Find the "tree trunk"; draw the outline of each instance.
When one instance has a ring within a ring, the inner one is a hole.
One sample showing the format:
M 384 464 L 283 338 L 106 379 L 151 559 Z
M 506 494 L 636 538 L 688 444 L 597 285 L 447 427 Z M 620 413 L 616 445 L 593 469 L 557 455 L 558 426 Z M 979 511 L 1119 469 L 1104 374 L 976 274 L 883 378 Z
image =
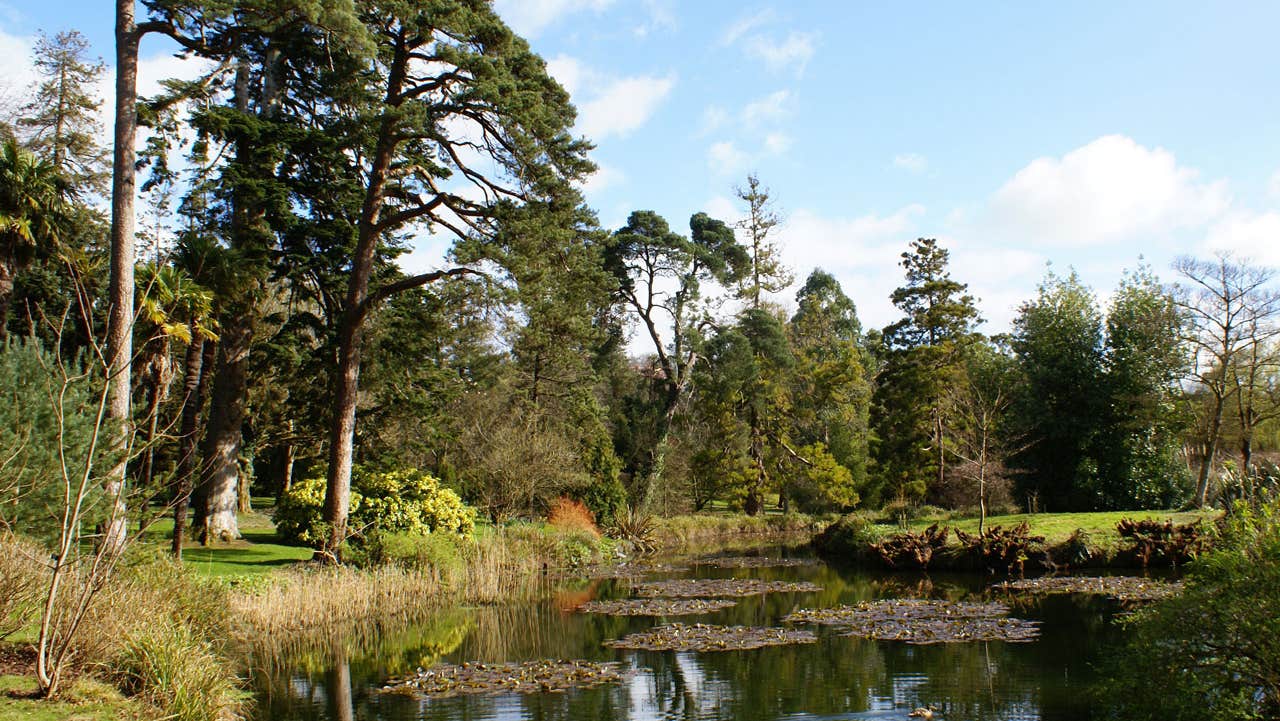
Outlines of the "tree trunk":
M 331 529 L 325 547 L 316 553 L 323 560 L 338 561 L 340 545 L 346 540 L 359 379 L 363 341 L 363 323 L 368 310 L 369 283 L 381 234 L 379 223 L 393 157 L 400 142 L 396 128 L 398 121 L 395 113 L 388 111 L 381 118 L 358 228 L 358 240 L 353 259 L 344 312 L 339 327 L 338 372 L 335 379 L 334 414 L 330 429 L 325 505 L 325 520 Z M 408 52 L 401 43 L 396 49 L 388 72 L 387 105 L 398 105 L 407 70 Z
M 764 462 L 764 448 L 763 439 L 759 429 L 759 419 L 757 411 L 753 405 L 749 414 L 749 425 L 751 438 L 750 445 L 750 455 L 755 471 L 755 478 L 744 502 L 744 511 L 749 516 L 754 516 L 760 513 L 764 507 L 764 491 L 767 480 L 767 473 Z
M 135 22 L 135 0 L 116 0 L 116 90 L 110 248 L 109 305 L 106 345 L 109 389 L 108 417 L 116 424 L 113 448 L 120 458 L 105 480 L 105 490 L 112 508 L 103 541 L 110 549 L 122 550 L 126 533 L 125 485 L 126 481 L 128 441 L 130 435 L 132 334 L 134 317 L 135 214 L 136 166 L 137 93 L 136 88 L 139 39 Z
M 246 514 L 252 512 L 251 495 L 251 485 L 255 475 L 255 467 L 253 457 L 242 455 L 240 469 L 237 498 L 237 512 Z
M 251 321 L 241 316 L 224 326 L 217 357 L 217 365 L 213 380 L 208 425 L 201 453 L 202 460 L 200 517 L 196 518 L 196 534 L 205 545 L 217 541 L 229 541 L 239 537 L 237 516 L 239 469 L 238 460 L 242 439 L 242 427 L 245 413 L 249 348 L 252 335 Z
M 7 339 L 7 319 L 14 289 L 16 270 L 7 263 L 0 263 L 0 345 Z
M 294 428 L 294 422 L 291 418 L 287 423 L 287 431 L 290 437 L 284 442 L 283 455 L 283 463 L 281 491 L 279 495 L 281 497 L 288 493 L 291 488 L 293 480 L 293 472 L 296 448 L 293 438 Z
M 654 447 L 650 452 L 650 466 L 643 481 L 643 486 L 639 489 L 637 509 L 647 512 L 651 511 L 657 487 L 664 471 L 670 431 L 678 405 L 679 393 L 678 387 L 673 383 L 668 385 L 666 392 L 666 407 L 657 430 Z
M 197 430 L 201 405 L 204 375 L 203 362 L 205 339 L 197 333 L 187 347 L 184 365 L 184 393 L 181 413 L 178 462 L 176 471 L 174 509 L 174 528 L 172 542 L 172 553 L 176 559 L 181 560 L 190 497 L 197 468 Z
M 1210 430 L 1205 447 L 1205 454 L 1202 460 L 1197 482 L 1195 501 L 1196 507 L 1204 507 L 1207 502 L 1209 480 L 1215 459 L 1220 438 L 1225 399 L 1219 396 L 1215 398 L 1214 411 L 1210 423 Z

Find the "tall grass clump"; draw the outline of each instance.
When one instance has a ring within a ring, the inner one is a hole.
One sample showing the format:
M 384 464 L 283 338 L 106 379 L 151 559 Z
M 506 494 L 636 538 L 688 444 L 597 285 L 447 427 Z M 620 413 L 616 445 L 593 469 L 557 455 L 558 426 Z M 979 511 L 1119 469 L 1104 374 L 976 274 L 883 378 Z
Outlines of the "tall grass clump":
M 37 616 L 44 590 L 43 578 L 46 569 L 40 559 L 48 556 L 38 544 L 8 532 L 0 532 L 0 641 L 34 622 Z
M 211 643 L 198 637 L 189 627 L 172 621 L 145 625 L 133 630 L 115 655 L 112 673 L 126 693 L 140 698 L 165 712 L 166 717 L 179 721 L 231 721 L 240 717 L 242 710 L 242 694 L 229 677 L 226 668 L 227 660 L 218 654 Z

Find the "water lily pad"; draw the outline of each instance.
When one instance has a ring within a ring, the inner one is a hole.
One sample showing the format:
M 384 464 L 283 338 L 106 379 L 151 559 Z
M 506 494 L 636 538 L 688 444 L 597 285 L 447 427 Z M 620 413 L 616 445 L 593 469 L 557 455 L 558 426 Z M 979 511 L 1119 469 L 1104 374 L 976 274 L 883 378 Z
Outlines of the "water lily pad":
M 578 612 L 626 616 L 670 616 L 693 615 L 713 612 L 736 605 L 737 601 L 724 599 L 678 598 L 645 598 L 602 601 L 589 601 L 577 607 Z
M 815 560 L 809 559 L 785 558 L 774 558 L 758 556 L 732 556 L 708 558 L 698 561 L 699 564 L 722 568 L 757 568 L 780 567 L 795 567 L 815 564 Z
M 812 643 L 817 641 L 816 634 L 798 629 L 694 624 L 677 624 L 659 626 L 629 635 L 624 638 L 605 642 L 604 646 L 621 649 L 662 651 L 687 651 L 710 652 L 744 650 L 770 646 Z
M 1043 577 L 1008 581 L 994 585 L 992 589 L 1040 594 L 1067 594 L 1074 593 L 1100 595 L 1127 602 L 1153 601 L 1163 599 L 1179 593 L 1183 586 L 1181 582 L 1168 582 L 1138 577 L 1122 576 L 1091 577 L 1087 576 L 1066 576 L 1062 577 Z
M 681 579 L 679 580 L 655 581 L 640 583 L 635 586 L 636 594 L 645 597 L 692 598 L 742 597 L 771 593 L 814 592 L 821 591 L 821 587 L 809 582 L 768 581 L 756 579 Z
M 583 688 L 621 682 L 627 676 L 619 664 L 582 661 L 541 660 L 519 663 L 503 663 L 499 664 L 465 663 L 461 665 L 441 664 L 424 670 L 420 668 L 410 676 L 389 681 L 382 691 L 442 698 L 460 695 L 561 692 L 573 688 Z
M 977 603 L 908 599 L 892 599 L 831 608 L 797 610 L 782 620 L 793 623 L 811 623 L 839 627 L 842 635 L 923 644 L 980 641 L 1027 642 L 1037 638 L 1039 631 L 1035 622 L 1007 617 L 1009 608 L 999 603 Z

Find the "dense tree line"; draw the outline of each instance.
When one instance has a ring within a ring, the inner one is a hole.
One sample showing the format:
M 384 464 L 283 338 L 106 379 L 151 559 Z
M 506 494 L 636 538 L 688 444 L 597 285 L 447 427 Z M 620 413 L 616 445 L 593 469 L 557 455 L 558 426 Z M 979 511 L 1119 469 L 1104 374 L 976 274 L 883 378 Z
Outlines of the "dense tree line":
M 101 473 L 107 497 L 131 500 L 129 518 L 144 518 L 160 505 L 175 508 L 174 552 L 180 554 L 190 504 L 194 537 L 209 544 L 237 537 L 236 515 L 255 495 L 282 496 L 302 477 L 325 477 L 326 555 L 333 556 L 347 537 L 353 468 L 425 470 L 495 520 L 538 516 L 559 495 L 580 498 L 606 523 L 623 507 L 665 513 L 727 505 L 755 515 L 770 506 L 826 513 L 887 504 L 1068 510 L 1161 507 L 1211 502 L 1221 469 L 1244 475 L 1277 446 L 1280 308 L 1270 271 L 1230 257 L 1180 260 L 1170 285 L 1145 266 L 1128 274 L 1104 306 L 1074 273 L 1047 275 L 1034 298 L 1019 306 L 1010 334 L 984 337 L 979 302 L 951 272 L 948 251 L 934 239 L 911 240 L 902 256 L 903 284 L 890 297 L 902 317 L 883 329 L 864 329 L 851 298 L 830 273 L 813 268 L 794 294 L 774 231 L 782 220 L 765 185 L 752 175 L 738 191 L 739 218 L 690 217 L 687 232 L 654 210 L 636 210 L 621 229 L 603 228 L 576 188 L 592 170 L 589 141 L 572 136 L 575 108 L 537 55 L 481 0 L 428 3 L 376 0 L 228 4 L 150 0 L 136 23 L 129 0 L 116 63 L 126 68 L 142 34 L 161 33 L 210 63 L 208 74 L 134 105 L 127 77 L 118 83 L 116 170 L 109 172 L 94 87 L 104 70 L 75 32 L 42 37 L 34 52 L 42 80 L 0 135 L 0 330 L 9 347 L 35 343 L 68 357 L 102 352 L 124 461 Z M 449 247 L 436 271 L 408 275 L 396 258 L 425 237 Z M 135 233 L 133 172 L 149 217 Z M 134 162 L 133 120 L 146 143 Z

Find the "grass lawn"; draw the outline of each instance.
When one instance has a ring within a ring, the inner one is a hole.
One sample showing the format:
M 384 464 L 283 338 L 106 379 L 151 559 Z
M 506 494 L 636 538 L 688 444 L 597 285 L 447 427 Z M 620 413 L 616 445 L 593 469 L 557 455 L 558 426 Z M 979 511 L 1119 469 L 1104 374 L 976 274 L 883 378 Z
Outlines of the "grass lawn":
M 267 574 L 281 567 L 309 560 L 314 552 L 311 548 L 284 544 L 279 541 L 269 514 L 256 511 L 238 516 L 242 538 L 231 543 L 207 547 L 191 542 L 185 543 L 183 554 L 184 563 L 199 572 L 212 577 L 225 577 Z M 162 518 L 149 525 L 143 539 L 167 549 L 173 530 L 172 518 Z M 263 508 L 260 500 L 255 499 L 255 508 Z
M 137 702 L 125 698 L 110 685 L 89 679 L 78 679 L 62 701 L 49 701 L 30 697 L 37 689 L 35 678 L 28 676 L 0 675 L 0 721 L 137 721 L 155 717 L 155 711 Z
M 1033 535 L 1044 535 L 1048 544 L 1063 542 L 1077 529 L 1085 529 L 1099 544 L 1110 544 L 1120 539 L 1115 528 L 1117 522 L 1125 518 L 1139 519 L 1171 520 L 1176 524 L 1192 523 L 1197 520 L 1211 521 L 1219 515 L 1219 510 L 1178 512 L 1164 511 L 1121 511 L 1099 512 L 1020 514 L 987 517 L 987 526 L 997 525 L 1008 528 L 1026 522 L 1030 525 Z M 978 517 L 945 520 L 933 519 L 918 519 L 908 522 L 912 531 L 920 531 L 935 523 L 951 526 L 970 533 L 977 533 Z

